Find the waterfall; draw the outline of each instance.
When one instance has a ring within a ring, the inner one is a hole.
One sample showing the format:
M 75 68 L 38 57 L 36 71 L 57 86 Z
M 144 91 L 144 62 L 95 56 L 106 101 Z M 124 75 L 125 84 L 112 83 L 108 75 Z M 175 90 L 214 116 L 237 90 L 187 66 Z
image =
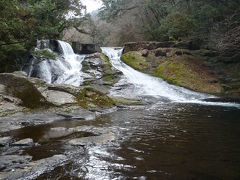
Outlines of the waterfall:
M 41 40 L 36 43 L 38 44 L 37 45 L 36 50 L 45 49 L 49 51 L 54 51 L 54 53 L 58 47 L 58 52 L 58 53 L 61 52 L 56 59 L 57 60 L 47 59 L 41 59 L 39 63 L 39 61 L 33 60 L 34 62 L 30 68 L 29 69 L 28 74 L 31 76 L 37 77 L 47 82 L 47 83 L 64 84 L 68 84 L 76 86 L 80 86 L 82 84 L 83 80 L 84 73 L 81 72 L 82 66 L 82 62 L 85 56 L 83 55 L 79 55 L 75 54 L 70 44 L 66 42 L 60 41 L 56 41 L 57 43 L 57 47 L 53 48 L 49 40 Z
M 118 92 L 121 96 L 129 97 L 134 95 L 135 97 L 142 96 L 152 96 L 158 98 L 166 98 L 171 101 L 175 102 L 188 103 L 195 103 L 207 105 L 235 106 L 240 107 L 240 104 L 231 103 L 211 102 L 207 102 L 203 99 L 216 98 L 215 96 L 210 95 L 202 93 L 198 93 L 187 89 L 169 84 L 160 78 L 154 77 L 137 71 L 132 68 L 121 61 L 121 55 L 123 50 L 122 48 L 118 48 L 102 47 L 102 52 L 108 56 L 112 65 L 117 69 L 122 72 L 123 72 L 124 76 L 120 83 L 129 85 L 134 87 L 129 89 L 123 89 Z M 115 95 L 117 94 L 112 94 Z

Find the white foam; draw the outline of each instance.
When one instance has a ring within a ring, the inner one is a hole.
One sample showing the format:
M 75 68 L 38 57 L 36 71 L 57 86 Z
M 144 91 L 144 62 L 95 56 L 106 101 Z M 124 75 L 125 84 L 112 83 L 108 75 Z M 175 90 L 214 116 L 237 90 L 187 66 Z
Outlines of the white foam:
M 169 84 L 160 78 L 154 77 L 137 71 L 132 68 L 121 61 L 121 55 L 123 49 L 119 48 L 106 47 L 102 47 L 102 52 L 108 56 L 112 65 L 117 69 L 121 71 L 124 75 L 123 79 L 120 81 L 121 83 L 130 84 L 134 87 L 127 90 L 125 88 L 121 94 L 121 95 L 125 93 L 126 96 L 132 97 L 132 95 L 139 96 L 153 96 L 157 98 L 159 97 L 166 98 L 174 102 L 187 103 L 191 103 L 207 105 L 226 106 L 231 106 L 240 108 L 240 104 L 231 103 L 217 102 L 207 102 L 203 99 L 214 98 L 218 98 L 214 96 L 202 93 L 198 93 L 187 89 Z

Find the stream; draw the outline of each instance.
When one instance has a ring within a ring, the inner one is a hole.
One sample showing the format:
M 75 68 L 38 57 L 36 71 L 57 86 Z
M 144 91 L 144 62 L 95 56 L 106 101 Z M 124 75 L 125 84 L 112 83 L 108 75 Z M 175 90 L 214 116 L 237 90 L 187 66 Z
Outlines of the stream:
M 120 107 L 115 111 L 97 116 L 96 119 L 67 118 L 47 124 L 34 126 L 29 126 L 3 134 L 18 139 L 30 138 L 39 145 L 22 149 L 18 154 L 31 156 L 33 161 L 37 161 L 57 155 L 62 154 L 66 157 L 63 161 L 52 166 L 43 165 L 29 176 L 20 172 L 22 179 L 95 179 L 99 180 L 112 179 L 137 179 L 141 180 L 150 179 L 240 179 L 240 105 L 234 103 L 205 101 L 206 99 L 217 98 L 211 95 L 194 92 L 181 87 L 173 86 L 160 79 L 138 72 L 120 61 L 120 57 L 122 52 L 122 48 L 102 48 L 103 53 L 108 56 L 112 65 L 123 73 L 122 79 L 111 89 L 110 95 L 131 98 L 141 99 L 145 104 Z M 81 67 L 82 57 L 75 55 L 73 51 L 69 51 L 69 46 L 61 42 L 64 51 L 68 51 L 63 55 L 71 57 L 67 63 L 67 69 L 57 62 L 50 65 L 48 61 L 39 66 L 48 67 L 48 72 L 44 74 L 43 78 L 50 83 L 63 83 L 75 85 L 81 85 L 84 74 L 76 71 Z M 0 147 L 0 153 L 14 154 L 17 150 L 15 146 L 6 150 Z M 53 69 L 49 67 L 59 68 L 65 72 L 53 78 Z M 76 145 L 72 140 L 78 138 L 86 138 L 85 144 Z M 97 142 L 89 144 L 88 139 L 100 135 L 101 143 Z M 15 169 L 0 169 L 14 174 Z M 104 141 L 110 137 L 111 141 Z

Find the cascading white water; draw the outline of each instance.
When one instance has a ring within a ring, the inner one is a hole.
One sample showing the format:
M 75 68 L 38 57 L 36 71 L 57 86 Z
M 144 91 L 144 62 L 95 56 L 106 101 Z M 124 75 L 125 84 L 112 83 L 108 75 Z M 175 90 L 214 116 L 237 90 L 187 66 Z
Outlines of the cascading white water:
M 55 82 L 55 83 L 60 84 L 69 84 L 77 86 L 80 86 L 83 81 L 83 73 L 81 72 L 82 66 L 82 62 L 85 56 L 82 55 L 82 56 L 75 54 L 70 44 L 67 43 L 62 41 L 58 41 L 63 51 L 64 58 L 65 60 L 69 65 L 70 66 L 65 66 L 64 72 Z
M 62 53 L 63 57 L 58 56 L 56 60 L 46 59 L 33 65 L 35 67 L 30 67 L 31 71 L 29 73 L 30 77 L 35 68 L 36 73 L 37 72 L 35 76 L 40 77 L 38 78 L 42 79 L 48 83 L 63 84 L 68 84 L 76 86 L 80 86 L 83 81 L 83 79 L 84 73 L 81 72 L 82 66 L 82 62 L 85 56 L 83 55 L 79 55 L 75 54 L 71 46 L 71 45 L 66 42 L 61 41 L 57 41 L 62 51 Z M 53 51 L 49 48 L 50 44 L 49 40 L 40 40 L 42 41 L 38 41 L 38 44 L 36 48 L 37 50 L 42 49 L 41 44 L 46 49 L 50 51 Z
M 102 52 L 108 56 L 112 65 L 117 69 L 123 72 L 124 76 L 122 80 L 126 84 L 132 84 L 135 88 L 129 92 L 124 89 L 120 94 L 129 97 L 131 93 L 137 96 L 146 96 L 163 97 L 175 102 L 188 103 L 196 103 L 208 105 L 234 106 L 240 107 L 239 104 L 232 103 L 210 102 L 206 102 L 202 100 L 210 98 L 215 98 L 215 96 L 210 95 L 196 92 L 177 86 L 171 85 L 159 78 L 153 77 L 149 75 L 139 72 L 130 67 L 121 61 L 121 55 L 123 50 L 122 48 L 118 48 L 102 47 Z

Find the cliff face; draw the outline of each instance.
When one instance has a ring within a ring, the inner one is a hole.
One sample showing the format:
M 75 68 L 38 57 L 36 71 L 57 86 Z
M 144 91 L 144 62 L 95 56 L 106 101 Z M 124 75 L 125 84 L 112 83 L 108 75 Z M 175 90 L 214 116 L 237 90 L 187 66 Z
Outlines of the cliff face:
M 238 59 L 231 58 L 226 58 L 227 54 L 223 54 L 217 51 L 204 49 L 200 49 L 198 45 L 190 41 L 178 42 L 171 41 L 169 42 L 134 42 L 125 44 L 124 53 L 121 58 L 125 63 L 138 70 L 161 78 L 173 84 L 197 91 L 213 94 L 234 97 L 239 97 L 240 93 L 240 64 Z

